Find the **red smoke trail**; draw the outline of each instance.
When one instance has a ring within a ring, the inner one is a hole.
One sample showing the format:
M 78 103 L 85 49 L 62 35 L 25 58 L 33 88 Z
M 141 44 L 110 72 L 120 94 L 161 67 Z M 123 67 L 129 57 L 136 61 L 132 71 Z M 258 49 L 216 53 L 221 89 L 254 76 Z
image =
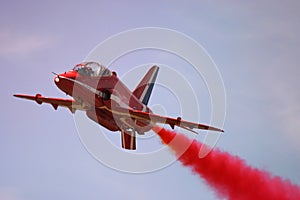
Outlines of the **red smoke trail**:
M 233 156 L 226 152 L 223 152 L 218 149 L 213 149 L 206 157 L 202 158 L 198 156 L 201 145 L 198 141 L 192 141 L 183 135 L 158 127 L 154 127 L 153 130 L 161 137 L 162 141 L 170 147 L 177 155 L 184 166 L 189 166 L 196 173 L 206 181 L 208 185 L 214 189 L 219 197 L 223 198 L 244 200 L 271 199 L 300 199 L 300 189 L 297 185 L 293 185 L 289 180 L 284 180 L 277 176 L 271 176 L 268 172 L 254 168 L 246 164 L 244 160 L 236 156 Z M 183 149 L 189 145 L 187 149 Z

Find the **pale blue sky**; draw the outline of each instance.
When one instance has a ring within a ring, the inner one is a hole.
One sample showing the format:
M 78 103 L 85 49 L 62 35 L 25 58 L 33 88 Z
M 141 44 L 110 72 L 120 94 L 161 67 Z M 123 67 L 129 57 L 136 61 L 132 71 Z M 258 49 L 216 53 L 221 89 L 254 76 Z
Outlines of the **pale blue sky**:
M 300 42 L 299 1 L 258 1 L 243 3 L 236 1 L 217 2 L 207 1 L 171 1 L 167 2 L 153 1 L 144 2 L 138 1 L 125 2 L 97 1 L 83 1 L 74 3 L 73 1 L 1 1 L 0 36 L 0 54 L 2 74 L 1 83 L 2 87 L 1 91 L 0 172 L 0 199 L 12 200 L 65 199 L 155 199 L 190 199 L 194 197 L 201 199 L 216 199 L 213 191 L 201 180 L 178 162 L 157 172 L 139 175 L 126 174 L 107 168 L 92 158 L 82 145 L 77 134 L 73 117 L 68 110 L 53 111 L 52 107 L 18 100 L 12 97 L 12 93 L 23 93 L 34 94 L 39 92 L 45 95 L 65 97 L 54 85 L 52 71 L 63 72 L 84 59 L 90 50 L 109 36 L 128 29 L 147 26 L 155 26 L 169 28 L 185 33 L 204 46 L 218 66 L 225 85 L 227 96 L 227 114 L 224 128 L 226 132 L 217 143 L 218 147 L 244 159 L 250 164 L 264 169 L 300 184 L 300 138 L 299 134 L 300 108 L 299 104 L 300 96 L 298 79 L 300 74 L 299 62 Z M 163 99 L 161 104 L 168 104 Z M 135 64 L 141 64 L 142 60 Z

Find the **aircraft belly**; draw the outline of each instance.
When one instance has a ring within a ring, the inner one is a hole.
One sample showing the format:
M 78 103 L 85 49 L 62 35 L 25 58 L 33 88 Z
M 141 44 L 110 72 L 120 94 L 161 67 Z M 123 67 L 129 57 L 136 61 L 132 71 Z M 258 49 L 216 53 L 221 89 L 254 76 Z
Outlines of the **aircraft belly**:
M 99 109 L 95 109 L 97 110 L 90 110 L 86 111 L 86 115 L 91 119 L 97 123 L 111 131 L 117 131 L 121 130 L 119 128 L 111 116 L 107 113 Z

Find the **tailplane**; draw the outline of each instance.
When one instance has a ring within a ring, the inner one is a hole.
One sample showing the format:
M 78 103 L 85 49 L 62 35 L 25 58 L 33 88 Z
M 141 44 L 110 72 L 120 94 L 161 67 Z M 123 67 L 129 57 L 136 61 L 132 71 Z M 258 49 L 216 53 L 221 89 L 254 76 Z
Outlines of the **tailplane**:
M 136 88 L 133 92 L 134 95 L 145 105 L 147 105 L 153 89 L 154 83 L 155 85 L 156 78 L 158 74 L 159 68 L 158 66 L 152 66 L 140 82 Z

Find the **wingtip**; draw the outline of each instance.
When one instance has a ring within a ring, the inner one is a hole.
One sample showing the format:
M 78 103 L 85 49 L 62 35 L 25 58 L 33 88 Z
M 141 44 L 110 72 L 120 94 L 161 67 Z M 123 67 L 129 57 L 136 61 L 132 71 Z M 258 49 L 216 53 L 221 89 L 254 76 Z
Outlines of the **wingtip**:
M 222 133 L 224 133 L 224 130 L 222 129 L 217 130 Z
M 16 97 L 20 98 L 28 96 L 29 95 L 21 94 L 13 94 L 14 97 Z
M 211 127 L 207 129 L 210 130 L 219 132 L 224 133 L 224 130 L 217 128 Z

